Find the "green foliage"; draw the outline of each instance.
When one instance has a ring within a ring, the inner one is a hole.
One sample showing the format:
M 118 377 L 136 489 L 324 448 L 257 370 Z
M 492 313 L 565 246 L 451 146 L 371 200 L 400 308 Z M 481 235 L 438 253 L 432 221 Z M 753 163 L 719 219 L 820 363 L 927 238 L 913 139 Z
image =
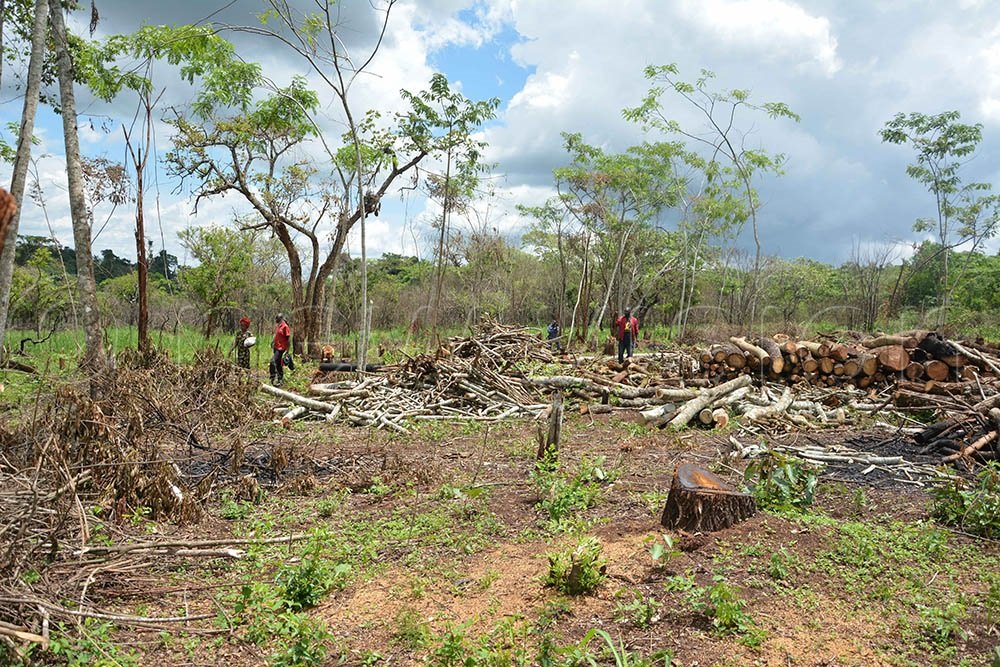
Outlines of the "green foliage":
M 933 516 L 944 524 L 958 527 L 965 531 L 993 539 L 1000 537 L 1000 463 L 993 461 L 986 465 L 977 474 L 974 481 L 956 478 L 943 482 L 931 490 L 934 501 L 932 509 Z
M 330 589 L 345 587 L 351 573 L 351 566 L 345 562 L 332 562 L 326 550 L 327 535 L 322 531 L 317 531 L 303 555 L 300 562 L 296 564 L 286 564 L 279 569 L 275 578 L 276 584 L 281 588 L 283 599 L 291 610 L 299 610 L 315 606 Z
M 930 642 L 939 648 L 948 646 L 958 637 L 964 638 L 966 634 L 962 628 L 961 623 L 967 614 L 964 603 L 960 600 L 949 603 L 944 607 L 930 606 L 921 607 L 919 611 L 921 632 Z
M 412 650 L 421 649 L 429 643 L 431 635 L 429 625 L 414 609 L 404 608 L 397 613 L 395 620 L 396 627 L 393 632 L 393 638 L 402 645 Z
M 783 546 L 772 554 L 768 562 L 767 572 L 772 579 L 779 580 L 784 580 L 788 578 L 793 570 L 799 566 L 799 558 Z
M 800 511 L 812 504 L 818 477 L 818 469 L 802 459 L 775 451 L 767 451 L 748 465 L 744 475 L 745 481 L 760 507 L 767 509 L 781 511 Z
M 179 232 L 181 242 L 198 262 L 198 266 L 182 268 L 179 278 L 182 284 L 195 301 L 204 309 L 206 318 L 206 336 L 211 336 L 218 316 L 226 309 L 238 306 L 233 296 L 248 285 L 253 259 L 254 236 L 224 227 L 189 227 Z
M 584 537 L 575 544 L 556 552 L 548 553 L 549 571 L 545 583 L 554 587 L 561 592 L 571 595 L 578 595 L 591 592 L 603 581 L 606 564 L 601 557 L 601 544 L 595 537 Z
M 58 631 L 51 633 L 49 651 L 56 656 L 68 667 L 136 667 L 140 664 L 138 654 L 134 651 L 122 649 L 111 640 L 111 632 L 115 627 L 109 622 L 86 618 L 79 627 L 70 627 L 58 623 Z
M 564 531 L 572 527 L 572 518 L 578 512 L 589 508 L 594 505 L 601 495 L 601 486 L 612 481 L 617 475 L 617 471 L 605 469 L 605 457 L 601 456 L 594 459 L 583 458 L 574 473 L 568 474 L 560 472 L 553 462 L 541 462 L 532 475 L 532 480 L 539 495 L 538 506 L 546 512 L 549 520 L 549 528 L 554 531 Z
M 564 659 L 563 664 L 569 667 L 584 666 L 596 667 L 604 662 L 598 662 L 599 656 L 595 655 L 590 646 L 595 639 L 600 639 L 602 647 L 615 667 L 671 667 L 673 663 L 672 653 L 663 651 L 655 653 L 647 658 L 636 652 L 628 651 L 622 638 L 616 643 L 607 631 L 597 628 L 592 628 L 584 636 L 579 643 L 574 646 L 568 647 L 560 651 Z
M 639 628 L 647 629 L 660 620 L 660 611 L 662 604 L 655 598 L 634 594 L 629 602 L 618 602 L 615 607 L 615 618 L 620 622 L 629 622 Z
M 680 555 L 681 551 L 676 547 L 672 536 L 668 534 L 662 534 L 660 539 L 654 539 L 650 544 L 648 550 L 654 566 L 659 569 L 664 569 L 669 561 L 673 558 Z

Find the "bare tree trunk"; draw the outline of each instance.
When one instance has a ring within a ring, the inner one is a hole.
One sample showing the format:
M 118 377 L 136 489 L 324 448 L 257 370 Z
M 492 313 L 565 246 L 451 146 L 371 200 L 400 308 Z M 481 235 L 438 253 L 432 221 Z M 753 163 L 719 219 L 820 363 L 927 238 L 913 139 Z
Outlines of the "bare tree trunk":
M 11 221 L 0 258 L 0 348 L 2 348 L 5 336 L 20 214 L 30 160 L 31 144 L 39 98 L 45 49 L 45 41 L 48 11 L 48 0 L 36 0 L 31 49 L 28 71 L 26 89 L 10 191 L 17 205 L 17 209 Z
M 77 267 L 78 285 L 83 311 L 83 322 L 86 345 L 82 366 L 96 370 L 105 364 L 94 271 L 91 241 L 91 232 L 84 188 L 84 182 L 79 144 L 75 99 L 73 64 L 71 60 L 62 8 L 59 3 L 53 3 L 49 11 L 58 63 L 58 75 L 62 113 L 67 170 L 67 174 Z

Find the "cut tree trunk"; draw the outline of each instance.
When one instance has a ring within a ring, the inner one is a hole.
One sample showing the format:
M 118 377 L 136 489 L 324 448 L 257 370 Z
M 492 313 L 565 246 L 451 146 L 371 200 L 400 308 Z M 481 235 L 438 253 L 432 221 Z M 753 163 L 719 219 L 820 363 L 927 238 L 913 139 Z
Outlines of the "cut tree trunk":
M 693 464 L 685 463 L 678 466 L 672 481 L 668 498 L 661 517 L 661 524 L 669 529 L 691 532 L 710 532 L 724 529 L 747 519 L 755 513 L 756 505 L 752 496 L 735 490 L 716 475 Z
M 770 356 L 765 350 L 758 346 L 752 344 L 743 338 L 737 337 L 731 337 L 729 341 L 742 350 L 748 353 L 757 359 L 762 364 L 767 364 L 770 360 Z
M 890 345 L 877 348 L 875 348 L 879 362 L 881 366 L 895 372 L 901 372 L 906 368 L 910 360 L 909 355 L 903 346 L 899 345 Z
M 941 382 L 947 380 L 950 373 L 950 366 L 944 362 L 935 359 L 925 362 L 923 369 L 929 379 Z
M 770 369 L 776 374 L 781 374 L 784 368 L 784 359 L 778 346 L 771 338 L 763 337 L 758 340 L 759 347 L 765 351 L 770 358 Z

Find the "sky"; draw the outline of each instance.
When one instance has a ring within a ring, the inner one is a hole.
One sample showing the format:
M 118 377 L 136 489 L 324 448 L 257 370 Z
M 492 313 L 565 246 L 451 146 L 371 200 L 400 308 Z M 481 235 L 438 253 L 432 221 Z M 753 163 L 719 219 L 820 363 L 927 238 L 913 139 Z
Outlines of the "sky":
M 694 79 L 703 68 L 715 72 L 718 89 L 748 89 L 754 102 L 783 101 L 802 118 L 799 123 L 746 112 L 735 123 L 747 145 L 786 155 L 785 174 L 759 179 L 761 236 L 764 253 L 838 263 L 849 260 L 854 248 L 892 242 L 904 256 L 922 237 L 911 230 L 916 219 L 935 215 L 933 196 L 905 174 L 913 150 L 881 142 L 878 130 L 897 113 L 959 111 L 965 123 L 982 123 L 984 141 L 963 171 L 965 179 L 1000 185 L 1000 4 L 990 0 L 641 0 L 556 2 L 552 0 L 399 0 L 392 10 L 383 46 L 351 93 L 355 109 L 401 110 L 400 89 L 420 91 L 437 71 L 470 99 L 500 98 L 498 117 L 483 128 L 494 195 L 479 204 L 479 218 L 516 240 L 528 222 L 516 213 L 516 204 L 538 205 L 555 194 L 552 170 L 568 163 L 561 132 L 580 132 L 587 142 L 616 153 L 643 141 L 668 139 L 623 120 L 622 109 L 639 103 L 649 84 L 643 77 L 644 66 L 676 63 L 683 78 Z M 211 20 L 222 28 L 256 24 L 264 0 L 97 0 L 101 18 L 96 37 L 136 30 L 142 24 L 177 24 Z M 234 196 L 200 202 L 196 216 L 188 186 L 171 179 L 162 163 L 146 175 L 153 188 L 147 197 L 154 241 L 185 260 L 176 232 L 188 226 L 229 223 L 247 208 Z M 54 235 L 61 243 L 72 245 L 59 117 L 43 109 L 37 123 L 36 171 L 45 199 L 44 210 L 26 199 L 21 228 L 23 234 Z M 368 253 L 426 254 L 435 205 L 412 191 L 386 197 L 380 217 L 367 219 Z M 259 61 L 267 77 L 281 85 L 302 74 L 320 94 L 323 132 L 335 141 L 345 129 L 332 96 L 300 57 L 269 39 L 223 28 L 243 59 Z M 81 139 L 87 155 L 123 160 L 122 123 L 131 121 L 137 101 L 126 92 L 111 104 L 100 103 L 79 90 Z M 371 45 L 380 16 L 372 10 L 381 0 L 345 0 L 340 6 L 344 44 L 356 55 Z M 134 257 L 133 211 L 98 209 L 94 246 Z M 155 69 L 156 87 L 165 89 L 161 109 L 189 104 L 195 91 L 165 63 Z M 20 80 L 6 67 L 0 91 L 0 129 L 21 116 Z M 664 98 L 664 113 L 695 129 L 700 126 L 690 107 L 670 96 Z M 155 148 L 160 158 L 171 147 L 169 126 L 157 122 Z M 89 15 L 70 16 L 70 25 L 83 33 Z M 10 165 L 0 165 L 0 182 L 9 182 Z M 356 234 L 347 249 L 359 253 Z M 291 0 L 305 7 L 315 6 L 311 0 Z M 746 232 L 736 243 L 751 246 Z

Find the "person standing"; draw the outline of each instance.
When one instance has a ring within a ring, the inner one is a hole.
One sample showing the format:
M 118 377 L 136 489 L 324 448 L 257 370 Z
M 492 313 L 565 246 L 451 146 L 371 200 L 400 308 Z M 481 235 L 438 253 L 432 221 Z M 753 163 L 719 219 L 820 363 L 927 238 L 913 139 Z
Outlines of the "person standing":
M 547 339 L 552 350 L 560 352 L 562 351 L 562 346 L 560 341 L 561 329 L 557 320 L 552 320 L 547 329 Z
M 240 330 L 236 333 L 233 346 L 236 351 L 237 361 L 237 365 L 242 368 L 250 369 L 250 350 L 255 342 L 254 338 L 249 330 L 251 322 L 249 318 L 244 316 L 240 318 L 239 322 Z
M 623 315 L 617 318 L 615 322 L 616 334 L 618 341 L 618 359 L 619 363 L 624 363 L 625 356 L 631 358 L 633 354 L 634 344 L 638 334 L 638 328 L 639 324 L 638 319 L 631 315 L 631 310 L 626 308 Z
M 272 349 L 273 353 L 269 366 L 270 379 L 272 384 L 277 387 L 280 387 L 283 381 L 283 371 L 285 354 L 289 351 L 291 331 L 289 326 L 285 320 L 283 314 L 279 313 L 275 318 L 275 328 L 272 343 Z

